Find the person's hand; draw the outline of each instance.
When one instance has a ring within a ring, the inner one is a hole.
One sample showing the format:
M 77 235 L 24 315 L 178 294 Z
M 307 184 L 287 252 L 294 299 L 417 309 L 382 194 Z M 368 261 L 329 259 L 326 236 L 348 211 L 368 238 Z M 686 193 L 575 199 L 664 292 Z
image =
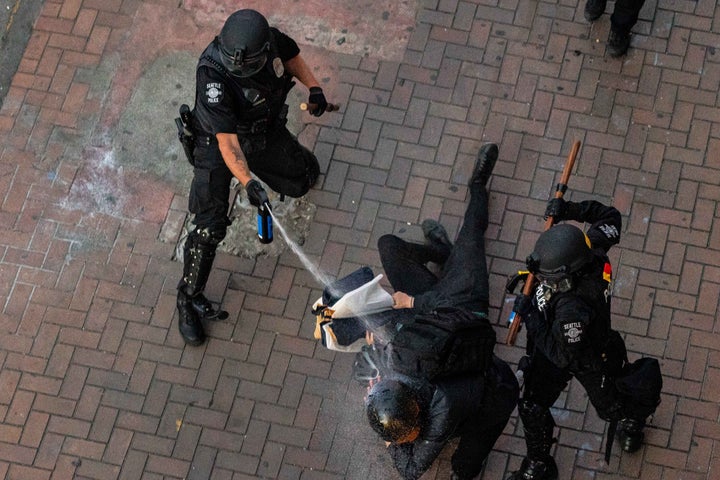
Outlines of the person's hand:
M 377 376 L 376 378 L 372 378 L 368 380 L 368 385 L 366 389 L 366 394 L 363 398 L 365 402 L 367 402 L 368 396 L 374 385 L 381 381 L 381 377 Z
M 394 302 L 393 307 L 394 309 L 398 309 L 413 308 L 414 304 L 414 297 L 410 296 L 403 292 L 397 292 L 393 293 L 392 297 Z
M 269 205 L 269 200 L 266 192 L 258 181 L 252 178 L 245 186 L 249 201 L 253 206 L 258 207 L 262 205 L 267 202 Z
M 313 106 L 308 110 L 311 115 L 319 117 L 326 111 L 328 104 L 323 92 L 322 88 L 317 86 L 309 88 L 309 95 L 308 104 Z
M 385 443 L 386 448 L 390 446 L 392 442 L 388 441 L 383 442 Z
M 552 216 L 555 224 L 556 223 L 566 219 L 567 211 L 567 202 L 562 198 L 553 198 L 548 202 L 544 216 L 545 219 L 547 219 Z
M 367 330 L 365 336 L 366 342 L 368 345 L 372 345 L 374 342 L 374 337 L 373 333 L 369 330 Z
M 522 317 L 527 317 L 533 308 L 532 302 L 532 298 L 529 296 L 521 293 L 516 296 L 512 311 L 516 313 Z

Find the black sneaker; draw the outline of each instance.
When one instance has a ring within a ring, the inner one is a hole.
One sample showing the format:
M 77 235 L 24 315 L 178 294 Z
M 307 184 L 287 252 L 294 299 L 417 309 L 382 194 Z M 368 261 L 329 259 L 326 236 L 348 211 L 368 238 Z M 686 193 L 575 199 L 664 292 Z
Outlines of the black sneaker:
M 630 33 L 618 32 L 611 29 L 608 40 L 607 46 L 607 50 L 611 57 L 618 57 L 622 56 L 626 54 L 629 48 L 630 44 Z
M 444 227 L 439 222 L 429 219 L 427 219 L 422 222 L 421 226 L 425 239 L 431 244 L 437 246 L 452 247 L 452 244 Z
M 599 18 L 604 12 L 606 8 L 606 0 L 587 0 L 585 6 L 584 11 L 584 15 L 587 21 L 592 22 Z
M 475 184 L 479 184 L 485 186 L 494 168 L 496 162 L 498 158 L 499 150 L 497 145 L 490 143 L 482 146 L 479 150 L 475 167 L 469 183 L 470 185 Z
M 529 460 L 528 458 L 524 458 L 520 470 L 513 472 L 507 480 L 558 480 L 558 470 L 555 461 L 551 458 L 546 461 Z

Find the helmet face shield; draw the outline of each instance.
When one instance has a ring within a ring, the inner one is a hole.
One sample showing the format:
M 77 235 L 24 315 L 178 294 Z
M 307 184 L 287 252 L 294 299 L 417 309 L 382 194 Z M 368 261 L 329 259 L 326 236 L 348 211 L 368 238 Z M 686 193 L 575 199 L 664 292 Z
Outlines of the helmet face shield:
M 270 28 L 265 17 L 257 11 L 249 9 L 244 9 L 235 12 L 227 19 L 218 37 L 218 44 L 222 63 L 229 73 L 238 77 L 249 77 L 261 71 L 267 62 L 271 38 Z
M 267 53 L 269 49 L 269 44 L 265 44 L 267 45 L 258 53 L 247 58 L 242 50 L 237 50 L 232 54 L 223 48 L 220 48 L 222 62 L 229 73 L 235 76 L 243 78 L 249 77 L 258 73 L 265 65 L 267 61 Z
M 587 264 L 592 261 L 591 245 L 589 240 L 583 231 L 573 225 L 561 224 L 553 227 L 541 234 L 537 241 L 533 252 L 526 259 L 527 269 L 541 280 L 556 282 L 579 271 Z

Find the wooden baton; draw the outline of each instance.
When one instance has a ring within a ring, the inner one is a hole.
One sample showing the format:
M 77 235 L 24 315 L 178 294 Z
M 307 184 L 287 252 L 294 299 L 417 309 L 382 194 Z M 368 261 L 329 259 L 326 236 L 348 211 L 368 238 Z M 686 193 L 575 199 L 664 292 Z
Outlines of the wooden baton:
M 318 107 L 317 104 L 303 102 L 300 105 L 300 109 L 303 111 L 308 111 L 311 113 L 315 111 Z M 328 103 L 325 112 L 329 112 L 338 111 L 340 106 L 337 104 Z
M 554 198 L 562 198 L 567 188 L 567 184 L 580 148 L 581 142 L 576 140 L 572 146 L 571 150 L 564 167 L 560 181 L 557 185 Z M 510 325 L 506 341 L 506 344 L 511 346 L 515 344 L 516 338 L 522 322 L 522 317 L 513 311 L 509 319 Z M 533 290 L 535 282 L 535 276 L 530 272 L 525 282 L 522 293 L 529 296 Z M 547 230 L 553 226 L 554 221 L 553 217 L 548 217 L 545 223 L 544 230 Z

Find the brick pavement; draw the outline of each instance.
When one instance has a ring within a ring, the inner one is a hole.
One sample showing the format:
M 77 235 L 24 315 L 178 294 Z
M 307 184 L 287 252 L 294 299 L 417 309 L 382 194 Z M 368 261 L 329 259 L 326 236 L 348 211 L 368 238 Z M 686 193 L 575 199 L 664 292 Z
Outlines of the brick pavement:
M 716 324 L 720 289 L 720 107 L 720 10 L 713 1 L 647 0 L 628 57 L 615 61 L 603 55 L 609 23 L 607 14 L 591 27 L 582 18 L 582 3 L 518 0 L 424 0 L 387 3 L 416 11 L 416 19 L 398 59 L 385 52 L 345 52 L 312 46 L 313 60 L 326 59 L 337 68 L 327 90 L 345 109 L 307 125 L 302 135 L 328 166 L 320 184 L 308 197 L 318 210 L 304 250 L 330 276 L 342 275 L 365 263 L 380 270 L 374 242 L 384 233 L 395 232 L 419 239 L 419 221 L 437 217 L 455 234 L 467 199 L 465 185 L 479 144 L 488 140 L 500 144 L 501 156 L 491 183 L 491 225 L 488 234 L 492 316 L 503 339 L 508 305 L 502 290 L 506 274 L 517 268 L 542 228 L 541 214 L 573 140 L 583 141 L 569 196 L 613 202 L 624 215 L 623 241 L 612 254 L 616 269 L 614 324 L 624 335 L 633 358 L 643 353 L 661 358 L 665 383 L 663 401 L 647 433 L 647 445 L 634 456 L 615 452 L 610 465 L 603 465 L 601 447 L 605 425 L 588 408 L 585 393 L 574 383 L 558 402 L 559 437 L 555 453 L 564 479 L 719 479 L 720 333 Z M 0 386 L 0 477 L 12 479 L 282 478 L 286 479 L 395 478 L 379 441 L 365 424 L 360 406 L 363 389 L 350 381 L 351 357 L 326 351 L 313 341 L 309 307 L 321 288 L 292 253 L 251 259 L 220 255 L 207 294 L 223 303 L 231 318 L 210 326 L 210 340 L 200 348 L 184 347 L 175 327 L 174 289 L 181 267 L 171 259 L 186 203 L 186 192 L 141 171 L 143 165 L 119 169 L 101 140 L 113 127 L 144 67 L 124 45 L 146 45 L 155 32 L 137 27 L 150 18 L 167 39 L 162 50 L 184 49 L 195 56 L 206 40 L 179 41 L 193 25 L 187 22 L 187 4 L 109 0 L 47 0 L 0 112 L 1 219 L 9 227 L 0 232 Z M 482 478 L 499 479 L 519 464 L 525 446 L 514 416 L 491 456 Z M 363 21 L 348 14 L 332 16 L 342 2 L 314 0 L 306 15 L 337 29 Z M 424 478 L 448 478 L 450 452 L 446 451 Z M 225 13 L 199 2 L 206 25 L 223 21 Z M 499 346 L 500 356 L 515 364 L 523 349 Z M 282 2 L 268 2 L 265 12 L 280 15 Z

